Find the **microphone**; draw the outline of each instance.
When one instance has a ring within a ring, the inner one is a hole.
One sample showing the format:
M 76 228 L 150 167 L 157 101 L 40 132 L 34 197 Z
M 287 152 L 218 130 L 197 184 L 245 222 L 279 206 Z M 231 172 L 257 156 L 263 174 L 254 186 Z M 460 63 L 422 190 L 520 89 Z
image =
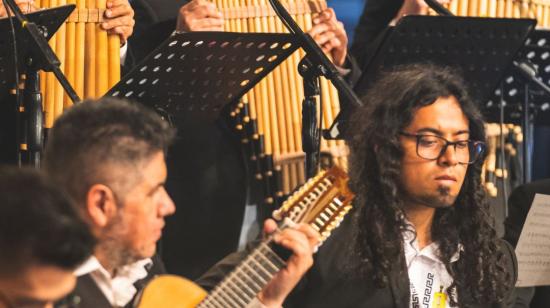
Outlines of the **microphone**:
M 445 16 L 453 16 L 455 15 L 451 12 L 441 4 L 435 0 L 424 0 L 427 5 L 436 12 L 440 15 Z M 457 1 L 459 0 L 454 0 Z

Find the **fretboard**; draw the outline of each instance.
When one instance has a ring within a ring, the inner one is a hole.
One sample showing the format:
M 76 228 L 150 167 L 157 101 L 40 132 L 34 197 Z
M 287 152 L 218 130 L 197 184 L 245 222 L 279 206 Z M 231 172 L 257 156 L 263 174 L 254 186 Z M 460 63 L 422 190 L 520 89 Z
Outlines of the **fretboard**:
M 277 272 L 285 266 L 285 262 L 271 249 L 268 242 L 263 242 L 219 284 L 214 289 L 197 307 L 202 308 L 207 308 L 214 307 L 218 308 L 235 307 L 246 307 L 268 283 Z

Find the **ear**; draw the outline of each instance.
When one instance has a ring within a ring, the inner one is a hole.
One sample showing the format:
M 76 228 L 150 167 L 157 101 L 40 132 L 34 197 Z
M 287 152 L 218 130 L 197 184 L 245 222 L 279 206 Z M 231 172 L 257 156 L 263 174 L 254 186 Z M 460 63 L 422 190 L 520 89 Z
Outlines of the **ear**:
M 108 224 L 109 220 L 116 216 L 117 209 L 117 205 L 115 197 L 113 192 L 108 186 L 101 184 L 94 184 L 88 191 L 86 201 L 86 208 L 87 214 L 90 218 L 91 222 L 94 226 L 100 227 L 104 227 Z

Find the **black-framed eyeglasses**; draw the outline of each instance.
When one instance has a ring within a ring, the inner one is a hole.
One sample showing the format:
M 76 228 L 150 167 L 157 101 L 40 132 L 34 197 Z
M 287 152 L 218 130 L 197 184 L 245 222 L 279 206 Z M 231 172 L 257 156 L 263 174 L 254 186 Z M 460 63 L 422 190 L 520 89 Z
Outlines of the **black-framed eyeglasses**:
M 407 137 L 416 138 L 416 152 L 419 157 L 429 160 L 436 160 L 443 156 L 449 146 L 453 146 L 457 161 L 461 164 L 473 164 L 484 154 L 486 146 L 484 142 L 469 140 L 460 140 L 452 142 L 440 136 L 427 134 L 414 134 L 402 132 L 400 134 Z

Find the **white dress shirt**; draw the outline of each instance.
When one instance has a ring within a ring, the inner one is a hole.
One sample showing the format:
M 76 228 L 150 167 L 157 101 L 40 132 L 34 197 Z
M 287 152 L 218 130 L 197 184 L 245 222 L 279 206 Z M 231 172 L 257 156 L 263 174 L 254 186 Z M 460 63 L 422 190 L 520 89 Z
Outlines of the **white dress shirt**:
M 128 42 L 127 42 L 122 46 L 120 48 L 120 61 L 121 65 L 124 65 L 125 63 L 128 50 Z
M 152 264 L 152 259 L 147 259 L 141 260 L 129 265 L 127 265 L 117 270 L 117 275 L 113 278 L 110 274 L 99 262 L 93 255 L 84 263 L 76 269 L 75 274 L 78 277 L 89 274 L 109 302 L 114 307 L 124 307 L 132 300 L 138 291 L 134 285 L 135 282 L 146 277 L 148 273 L 146 268 Z M 246 307 L 249 308 L 266 308 L 257 297 Z
M 418 246 L 418 242 L 413 232 L 409 231 L 405 231 L 403 235 L 404 245 L 404 249 L 410 284 L 411 293 L 410 304 L 410 308 L 425 308 L 438 307 L 434 305 L 434 294 L 442 291 L 446 294 L 446 289 L 450 286 L 453 281 L 444 264 L 438 257 L 438 244 L 434 242 L 420 250 Z M 459 251 L 451 258 L 450 262 L 456 262 L 459 258 L 459 253 L 463 248 L 459 244 Z M 449 294 L 447 294 L 447 300 L 444 307 L 451 307 L 449 301 Z
M 122 307 L 128 304 L 132 299 L 138 290 L 135 288 L 134 283 L 146 277 L 148 273 L 146 267 L 152 264 L 152 259 L 144 259 L 117 269 L 115 277 L 111 277 L 110 273 L 104 268 L 94 256 L 92 256 L 74 272 L 77 277 L 89 274 L 111 305 L 115 307 Z

